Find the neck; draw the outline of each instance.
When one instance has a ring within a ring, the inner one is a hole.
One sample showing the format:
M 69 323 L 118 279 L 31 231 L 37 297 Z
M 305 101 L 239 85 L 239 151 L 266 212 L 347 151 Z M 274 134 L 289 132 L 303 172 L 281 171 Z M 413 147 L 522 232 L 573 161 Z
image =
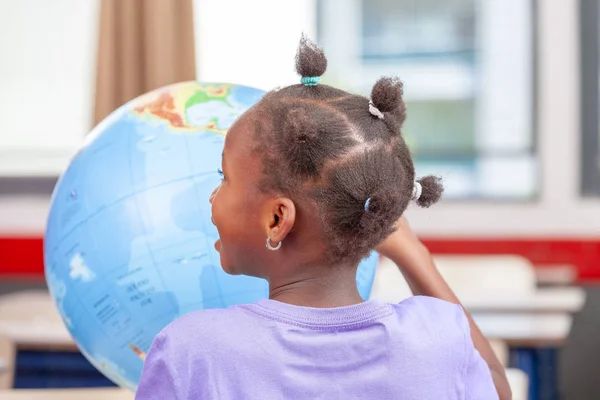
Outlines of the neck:
M 269 281 L 270 292 L 268 298 L 290 304 L 309 307 L 324 308 L 340 307 L 357 304 L 364 301 L 359 294 L 356 283 L 356 266 L 338 267 L 334 268 L 325 266 L 317 268 L 305 269 L 298 276 L 285 278 L 271 277 Z

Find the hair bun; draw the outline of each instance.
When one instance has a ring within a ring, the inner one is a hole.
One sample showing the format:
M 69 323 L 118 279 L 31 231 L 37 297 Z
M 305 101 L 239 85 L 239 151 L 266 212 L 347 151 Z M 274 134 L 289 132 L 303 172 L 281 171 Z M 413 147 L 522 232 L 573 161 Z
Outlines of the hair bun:
M 422 189 L 420 197 L 415 201 L 420 207 L 427 208 L 439 201 L 444 190 L 443 186 L 441 182 L 441 178 L 434 176 L 430 175 L 421 178 L 417 180 L 421 185 Z
M 382 77 L 374 85 L 371 92 L 371 100 L 374 106 L 381 112 L 390 112 L 400 107 L 403 103 L 402 99 L 403 93 L 403 83 L 398 78 L 392 77 Z
M 303 34 L 300 41 L 295 60 L 296 68 L 297 73 L 302 77 L 320 77 L 325 73 L 327 66 L 327 59 L 323 50 L 310 40 Z

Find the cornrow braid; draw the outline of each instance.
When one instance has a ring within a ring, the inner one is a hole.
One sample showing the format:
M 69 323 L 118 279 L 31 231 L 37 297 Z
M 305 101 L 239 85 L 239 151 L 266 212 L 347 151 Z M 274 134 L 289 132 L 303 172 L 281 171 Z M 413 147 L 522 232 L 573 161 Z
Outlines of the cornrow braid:
M 395 229 L 395 224 L 407 207 L 413 195 L 415 172 L 411 154 L 401 134 L 401 127 L 406 118 L 406 108 L 403 98 L 403 85 L 397 78 L 385 77 L 378 80 L 373 87 L 370 99 L 317 83 L 326 70 L 327 61 L 323 50 L 303 36 L 296 57 L 296 69 L 303 82 L 267 93 L 253 109 L 261 115 L 255 123 L 255 151 L 259 152 L 263 162 L 264 176 L 261 188 L 312 202 L 318 210 L 320 223 L 331 250 L 329 254 L 332 262 L 356 261 L 365 256 Z M 427 208 L 438 201 L 443 191 L 443 187 L 438 177 L 429 176 L 419 179 L 422 192 L 416 204 Z

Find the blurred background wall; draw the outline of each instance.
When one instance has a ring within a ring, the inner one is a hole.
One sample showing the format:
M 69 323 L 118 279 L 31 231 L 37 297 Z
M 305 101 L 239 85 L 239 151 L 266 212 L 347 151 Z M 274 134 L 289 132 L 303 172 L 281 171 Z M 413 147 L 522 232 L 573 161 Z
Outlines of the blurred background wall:
M 592 102 L 597 98 L 597 71 L 585 72 L 597 65 L 597 15 L 581 13 L 578 1 L 514 0 L 389 1 L 385 0 L 294 0 L 283 3 L 272 0 L 256 0 L 252 2 L 195 0 L 193 12 L 194 52 L 190 61 L 172 62 L 178 50 L 169 45 L 164 21 L 178 18 L 153 9 L 151 0 L 132 17 L 132 2 L 123 2 L 119 16 L 102 15 L 99 1 L 31 0 L 0 3 L 1 49 L 0 78 L 0 244 L 2 274 L 41 273 L 40 243 L 53 182 L 97 120 L 115 106 L 141 93 L 170 82 L 191 79 L 245 83 L 267 89 L 296 82 L 292 60 L 300 32 L 305 32 L 326 48 L 330 62 L 326 81 L 366 95 L 378 75 L 394 73 L 405 81 L 409 115 L 404 132 L 415 153 L 418 174 L 436 173 L 444 178 L 447 188 L 445 202 L 427 211 L 408 211 L 413 225 L 436 253 L 520 253 L 538 264 L 570 263 L 576 267 L 579 280 L 592 281 L 600 277 L 600 213 L 597 159 L 598 147 L 597 108 L 584 115 L 581 103 L 582 95 Z M 98 80 L 120 68 L 122 77 L 108 88 Z M 151 65 L 186 65 L 187 71 L 152 71 Z M 110 43 L 122 49 L 109 57 L 97 57 Z M 119 31 L 119 25 L 132 20 L 127 25 L 134 34 Z M 116 24 L 114 30 L 99 29 L 104 24 Z M 152 11 L 162 18 L 152 25 Z M 135 62 L 147 67 L 125 68 Z M 153 80 L 152 73 L 164 76 Z
M 568 329 L 560 368 L 563 398 L 583 399 L 600 397 L 600 383 L 595 379 L 600 348 L 595 342 L 600 304 L 600 166 L 599 11 L 598 0 L 229 0 L 22 0 L 0 2 L 0 294 L 26 287 L 44 287 L 42 246 L 46 217 L 53 185 L 92 128 L 116 107 L 156 87 L 185 80 L 232 82 L 267 89 L 298 82 L 292 62 L 302 31 L 325 48 L 330 63 L 323 81 L 368 96 L 371 86 L 380 75 L 397 74 L 404 82 L 409 115 L 403 132 L 414 153 L 418 175 L 442 175 L 446 186 L 445 200 L 428 210 L 409 209 L 408 216 L 414 228 L 435 255 L 522 255 L 535 266 L 538 277 L 587 288 L 587 304 Z

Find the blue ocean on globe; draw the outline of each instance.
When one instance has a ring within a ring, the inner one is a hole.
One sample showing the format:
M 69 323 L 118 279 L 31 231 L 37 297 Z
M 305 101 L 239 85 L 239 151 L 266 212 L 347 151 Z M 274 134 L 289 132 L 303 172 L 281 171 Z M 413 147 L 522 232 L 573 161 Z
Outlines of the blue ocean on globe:
M 135 99 L 116 110 L 93 130 L 58 181 L 52 196 L 44 243 L 45 273 L 50 292 L 66 326 L 83 355 L 103 374 L 118 385 L 134 390 L 137 386 L 146 354 L 156 334 L 173 320 L 192 311 L 253 302 L 268 296 L 268 282 L 258 278 L 227 275 L 220 267 L 219 256 L 213 245 L 219 234 L 210 220 L 209 195 L 219 183 L 218 171 L 225 135 L 232 122 L 264 95 L 263 91 L 250 87 L 221 83 L 184 82 L 153 91 Z M 359 265 L 357 284 L 362 298 L 370 297 L 378 256 L 374 253 Z

